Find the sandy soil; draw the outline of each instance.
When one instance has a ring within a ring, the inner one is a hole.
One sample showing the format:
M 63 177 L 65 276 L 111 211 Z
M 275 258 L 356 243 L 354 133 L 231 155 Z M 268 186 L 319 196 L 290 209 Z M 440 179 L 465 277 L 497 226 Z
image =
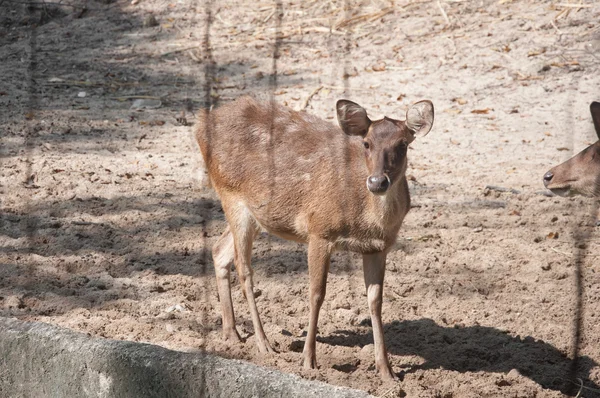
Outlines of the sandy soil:
M 583 396 L 600 396 L 600 241 L 593 214 L 598 203 L 589 199 L 547 197 L 540 179 L 546 170 L 596 140 L 588 110 L 589 102 L 600 99 L 600 3 L 584 0 L 581 8 L 560 6 L 566 1 L 412 1 L 392 3 L 382 1 L 345 2 L 213 2 L 142 0 L 135 6 L 125 1 L 74 1 L 68 5 L 27 6 L 0 0 L 0 201 L 0 315 L 56 324 L 101 337 L 147 342 L 185 351 L 204 350 L 387 397 L 558 397 L 567 394 Z M 226 226 L 217 196 L 199 185 L 199 155 L 190 138 L 197 109 L 227 102 L 244 93 L 270 99 L 333 121 L 335 100 L 346 97 L 360 103 L 374 116 L 401 117 L 411 102 L 430 98 L 437 109 L 433 132 L 412 145 L 409 155 L 413 207 L 400 232 L 396 249 L 389 255 L 383 314 L 390 361 L 401 382 L 383 384 L 375 374 L 371 330 L 359 256 L 345 253 L 335 254 L 329 276 L 328 297 L 321 313 L 317 349 L 318 371 L 301 370 L 301 351 L 308 318 L 306 247 L 263 235 L 255 244 L 254 258 L 259 309 L 267 334 L 280 354 L 264 356 L 257 353 L 248 308 L 235 278 L 233 291 L 238 327 L 247 342 L 233 347 L 220 339 L 220 312 L 209 248 Z M 576 260 L 581 256 L 583 318 L 576 373 L 570 373 L 574 346 L 574 317 L 577 312 Z M 137 95 L 161 98 L 158 109 L 130 109 Z M 509 189 L 502 193 L 486 185 Z

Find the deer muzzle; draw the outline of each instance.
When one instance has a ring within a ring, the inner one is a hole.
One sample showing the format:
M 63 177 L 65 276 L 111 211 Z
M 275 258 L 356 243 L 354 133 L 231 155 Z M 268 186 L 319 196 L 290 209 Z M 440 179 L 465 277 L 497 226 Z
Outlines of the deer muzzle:
M 372 194 L 380 195 L 384 195 L 387 191 L 391 184 L 389 177 L 385 174 L 380 175 L 372 175 L 367 178 L 367 187 Z

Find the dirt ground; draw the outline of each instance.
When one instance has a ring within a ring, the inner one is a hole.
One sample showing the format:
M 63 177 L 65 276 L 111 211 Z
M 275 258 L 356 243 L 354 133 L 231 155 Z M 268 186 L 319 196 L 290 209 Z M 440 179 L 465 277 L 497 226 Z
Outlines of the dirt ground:
M 96 336 L 153 343 L 176 350 L 204 350 L 387 397 L 519 397 L 600 396 L 600 228 L 594 228 L 596 200 L 547 196 L 542 183 L 543 173 L 596 140 L 588 108 L 592 100 L 600 100 L 600 3 L 586 0 L 573 7 L 566 1 L 485 0 L 395 1 L 196 2 L 192 0 L 89 1 L 73 0 L 68 4 L 19 4 L 11 0 L 0 0 L 0 223 L 0 315 L 61 325 Z M 308 320 L 308 284 L 305 246 L 263 235 L 256 241 L 253 257 L 259 309 L 267 334 L 279 354 L 258 354 L 248 308 L 234 277 L 233 297 L 239 329 L 246 343 L 231 346 L 220 339 L 220 313 L 210 247 L 226 226 L 217 195 L 201 186 L 199 155 L 191 139 L 197 109 L 226 102 L 248 93 L 335 121 L 335 100 L 348 97 L 364 106 L 372 116 L 402 117 L 410 102 L 430 98 L 437 114 L 432 133 L 410 146 L 408 171 L 413 204 L 388 260 L 383 309 L 386 343 L 399 383 L 382 383 L 374 372 L 372 336 L 360 260 L 355 254 L 336 253 L 329 276 L 327 298 L 320 315 L 316 370 L 303 371 L 301 351 Z M 575 345 L 574 328 L 578 305 L 577 270 L 581 269 L 582 328 L 575 373 L 570 372 Z M 135 109 L 134 102 L 142 96 L 150 108 Z

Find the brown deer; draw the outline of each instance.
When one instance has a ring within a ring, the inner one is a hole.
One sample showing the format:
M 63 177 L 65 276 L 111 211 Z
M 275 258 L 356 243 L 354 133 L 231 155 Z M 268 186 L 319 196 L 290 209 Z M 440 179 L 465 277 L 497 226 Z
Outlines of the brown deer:
M 259 317 L 253 292 L 253 273 L 250 262 L 253 240 L 261 229 L 287 240 L 308 243 L 308 263 L 310 306 L 308 330 L 303 352 L 305 368 L 316 368 L 315 350 L 318 316 L 324 300 L 331 253 L 335 250 L 346 250 L 361 253 L 374 339 L 376 368 L 384 380 L 396 378 L 388 362 L 381 317 L 382 293 L 387 253 L 395 243 L 400 226 L 411 205 L 406 177 L 408 145 L 417 137 L 427 134 L 432 127 L 434 116 L 433 104 L 429 101 L 416 102 L 407 112 L 405 121 L 387 118 L 371 121 L 362 107 L 348 100 L 338 100 L 336 107 L 340 128 L 302 112 L 296 112 L 272 103 L 262 104 L 249 97 L 243 97 L 213 111 L 202 111 L 196 136 L 213 186 L 221 200 L 228 227 L 215 244 L 212 251 L 222 314 L 223 337 L 227 340 L 240 340 L 235 324 L 230 285 L 230 266 L 234 262 L 251 314 L 259 352 L 272 352 Z
M 544 185 L 555 194 L 561 196 L 572 196 L 577 194 L 590 197 L 600 197 L 600 141 L 597 141 L 570 159 L 548 171 L 543 177 Z M 600 139 L 600 102 L 591 102 L 590 109 L 596 133 Z

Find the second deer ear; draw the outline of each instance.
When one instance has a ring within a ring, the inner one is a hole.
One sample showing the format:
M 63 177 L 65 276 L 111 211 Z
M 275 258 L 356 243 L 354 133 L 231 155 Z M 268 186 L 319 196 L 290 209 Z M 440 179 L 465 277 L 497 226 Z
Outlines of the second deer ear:
M 600 139 L 600 103 L 598 102 L 592 102 L 590 106 L 590 110 L 595 128 L 597 134 L 599 139 Z
M 429 133 L 432 127 L 434 119 L 434 108 L 432 102 L 428 100 L 423 100 L 412 105 L 408 110 L 406 116 L 406 124 L 408 128 L 413 134 L 416 137 L 422 137 Z
M 349 100 L 339 100 L 336 105 L 337 115 L 339 124 L 346 135 L 356 135 L 364 137 L 367 133 L 372 120 L 368 118 L 366 110 L 359 105 Z

